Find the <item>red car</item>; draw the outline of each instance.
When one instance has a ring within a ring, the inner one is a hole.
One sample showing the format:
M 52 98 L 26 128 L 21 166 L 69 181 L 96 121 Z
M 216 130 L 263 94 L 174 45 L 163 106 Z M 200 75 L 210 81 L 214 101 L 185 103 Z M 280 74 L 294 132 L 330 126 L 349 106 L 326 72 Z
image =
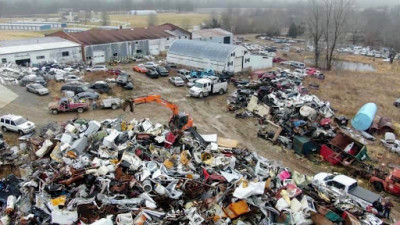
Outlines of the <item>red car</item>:
M 273 63 L 280 63 L 285 61 L 289 61 L 288 60 L 281 58 L 278 57 L 273 59 Z
M 317 72 L 317 69 L 315 68 L 306 68 L 306 71 L 307 75 L 312 75 Z
M 122 71 L 119 69 L 109 69 L 107 72 L 112 75 L 116 75 L 116 76 L 120 75 Z
M 146 73 L 148 71 L 146 67 L 142 66 L 135 66 L 134 65 L 133 70 L 140 73 Z

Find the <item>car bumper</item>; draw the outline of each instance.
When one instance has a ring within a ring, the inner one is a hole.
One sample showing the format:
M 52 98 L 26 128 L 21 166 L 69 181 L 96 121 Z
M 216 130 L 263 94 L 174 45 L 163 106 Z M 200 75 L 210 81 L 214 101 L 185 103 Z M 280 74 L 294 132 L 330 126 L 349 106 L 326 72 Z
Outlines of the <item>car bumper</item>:
M 190 96 L 193 97 L 199 97 L 200 93 L 193 92 L 189 92 Z
M 184 86 L 184 83 L 175 83 L 175 86 Z
M 32 127 L 28 128 L 21 130 L 26 134 L 33 132 L 36 128 L 36 126 L 34 126 Z

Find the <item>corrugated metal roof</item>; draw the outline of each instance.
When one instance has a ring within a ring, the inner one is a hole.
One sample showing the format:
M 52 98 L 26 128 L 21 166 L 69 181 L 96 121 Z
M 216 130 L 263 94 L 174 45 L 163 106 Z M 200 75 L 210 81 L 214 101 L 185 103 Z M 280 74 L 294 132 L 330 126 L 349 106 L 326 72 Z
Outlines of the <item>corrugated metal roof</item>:
M 42 38 L 37 38 L 17 40 L 5 41 L 0 41 L 0 55 L 7 54 L 19 53 L 24 52 L 37 51 L 53 49 L 73 47 L 80 47 L 80 44 L 73 42 L 57 37 L 46 37 Z
M 40 27 L 49 26 L 49 24 L 28 24 L 12 23 L 0 23 L 1 26 L 25 26 L 36 27 Z
M 225 62 L 228 56 L 237 48 L 242 46 L 215 43 L 202 41 L 188 40 L 177 40 L 172 43 L 169 49 L 168 54 L 172 54 L 176 55 L 185 56 L 196 58 L 207 58 L 213 61 L 221 62 Z
M 68 33 L 67 35 L 71 37 L 71 40 L 75 40 L 85 45 L 92 45 L 109 43 L 131 41 L 139 40 L 156 39 L 172 37 L 180 36 L 183 34 L 190 36 L 190 33 L 174 25 L 170 24 L 165 24 L 146 28 L 121 29 L 117 30 L 92 30 L 76 33 Z M 49 36 L 56 36 L 59 34 L 55 33 Z
M 224 36 L 228 36 L 233 34 L 229 32 L 220 28 L 214 28 L 212 29 L 207 29 L 197 30 L 192 32 L 192 38 L 213 37 Z

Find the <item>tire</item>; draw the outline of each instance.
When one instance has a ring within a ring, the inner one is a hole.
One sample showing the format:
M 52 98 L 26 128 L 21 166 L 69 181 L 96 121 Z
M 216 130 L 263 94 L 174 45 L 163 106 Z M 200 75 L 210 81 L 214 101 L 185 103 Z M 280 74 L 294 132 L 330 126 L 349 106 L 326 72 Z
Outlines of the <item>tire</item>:
M 22 131 L 20 130 L 19 130 L 18 129 L 18 133 L 22 136 L 26 134 Z
M 224 94 L 224 90 L 222 89 L 220 89 L 218 93 L 221 95 Z
M 58 114 L 58 110 L 54 109 L 51 111 L 53 115 L 54 115 Z
M 381 182 L 376 181 L 372 183 L 374 184 L 373 185 L 376 191 L 381 192 L 382 192 L 384 188 L 383 189 L 383 184 Z
M 204 96 L 205 95 L 201 92 L 199 95 L 199 98 L 203 98 Z
M 79 113 L 83 113 L 84 111 L 84 109 L 82 108 L 78 108 L 77 111 Z
M 2 129 L 5 133 L 6 132 L 9 130 L 4 126 L 3 125 Z
M 115 110 L 119 107 L 115 104 L 112 104 L 111 109 L 113 110 Z

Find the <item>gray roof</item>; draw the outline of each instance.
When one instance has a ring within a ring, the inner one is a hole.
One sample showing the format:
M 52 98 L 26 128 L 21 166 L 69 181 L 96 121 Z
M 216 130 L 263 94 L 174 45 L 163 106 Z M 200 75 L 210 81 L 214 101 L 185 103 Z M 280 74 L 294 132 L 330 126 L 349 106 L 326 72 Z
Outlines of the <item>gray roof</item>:
M 172 44 L 168 51 L 168 54 L 172 54 L 176 55 L 185 56 L 196 58 L 207 58 L 213 61 L 221 62 L 225 62 L 228 56 L 237 48 L 241 47 L 241 46 L 225 44 L 215 43 L 202 41 L 188 40 L 175 40 Z
M 229 32 L 220 28 L 213 28 L 211 29 L 204 29 L 200 30 L 192 31 L 192 38 L 199 38 L 216 37 L 221 37 L 230 36 L 233 34 Z
M 57 37 L 44 37 L 40 38 L 36 38 L 16 40 L 0 41 L 0 55 L 6 54 L 10 54 L 24 52 L 39 51 L 44 50 L 55 49 L 75 47 L 80 47 L 81 45 L 77 43 Z

